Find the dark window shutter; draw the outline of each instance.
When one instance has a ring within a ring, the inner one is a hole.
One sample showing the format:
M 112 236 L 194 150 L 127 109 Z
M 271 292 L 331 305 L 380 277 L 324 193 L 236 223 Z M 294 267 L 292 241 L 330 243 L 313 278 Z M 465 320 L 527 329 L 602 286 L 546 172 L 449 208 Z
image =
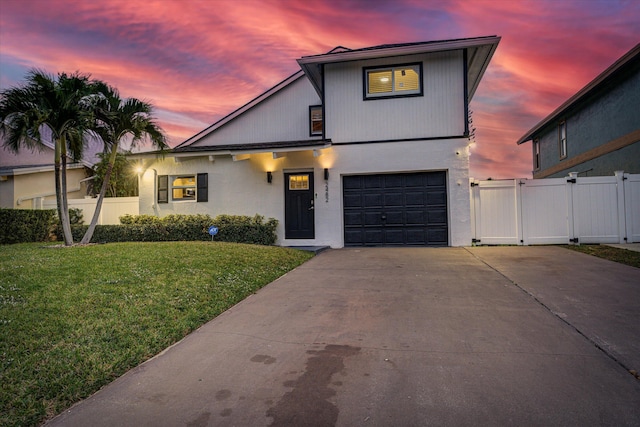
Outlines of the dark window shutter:
M 157 186 L 157 203 L 168 203 L 168 175 L 159 175 L 157 178 L 158 181 Z
M 197 202 L 208 202 L 208 173 L 201 173 L 197 175 Z

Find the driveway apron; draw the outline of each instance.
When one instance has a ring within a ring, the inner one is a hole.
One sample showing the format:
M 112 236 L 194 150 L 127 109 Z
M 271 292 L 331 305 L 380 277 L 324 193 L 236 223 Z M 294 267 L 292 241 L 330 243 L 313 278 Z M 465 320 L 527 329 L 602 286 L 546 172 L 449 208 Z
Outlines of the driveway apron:
M 640 381 L 627 371 L 636 365 L 640 335 L 638 318 L 640 271 L 556 247 L 507 247 L 503 248 L 379 248 L 328 250 L 272 283 L 152 359 L 133 370 L 51 421 L 50 426 L 291 426 L 564 425 L 640 425 Z

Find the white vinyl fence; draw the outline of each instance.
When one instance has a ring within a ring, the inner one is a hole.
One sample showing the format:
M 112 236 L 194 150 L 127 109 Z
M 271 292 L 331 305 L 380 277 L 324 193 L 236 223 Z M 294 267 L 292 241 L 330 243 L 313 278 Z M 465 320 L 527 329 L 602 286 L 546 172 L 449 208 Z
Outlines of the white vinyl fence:
M 524 179 L 471 181 L 471 198 L 473 242 L 477 244 L 514 244 L 519 245 L 585 243 L 629 243 L 640 242 L 640 175 L 616 172 L 615 176 L 595 177 L 578 177 L 575 172 L 564 178 L 540 179 L 532 180 Z
M 139 215 L 139 197 L 118 197 L 114 198 L 104 198 L 98 222 L 99 225 L 114 224 L 120 224 L 119 217 L 126 214 Z M 89 224 L 95 211 L 97 202 L 97 198 L 87 198 L 83 199 L 68 199 L 69 208 L 77 208 L 83 210 L 83 216 L 84 224 Z M 43 209 L 56 209 L 57 204 L 55 200 L 43 202 Z

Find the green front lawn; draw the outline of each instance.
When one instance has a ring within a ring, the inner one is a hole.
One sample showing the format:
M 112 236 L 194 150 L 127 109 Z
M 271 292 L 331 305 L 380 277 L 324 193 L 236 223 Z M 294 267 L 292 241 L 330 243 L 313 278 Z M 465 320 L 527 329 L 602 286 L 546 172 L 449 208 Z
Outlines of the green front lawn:
M 65 248 L 34 244 L 0 245 L 0 426 L 38 425 L 159 352 L 268 283 L 309 259 L 311 254 L 285 248 L 211 242 L 168 242 L 164 243 L 118 243 Z

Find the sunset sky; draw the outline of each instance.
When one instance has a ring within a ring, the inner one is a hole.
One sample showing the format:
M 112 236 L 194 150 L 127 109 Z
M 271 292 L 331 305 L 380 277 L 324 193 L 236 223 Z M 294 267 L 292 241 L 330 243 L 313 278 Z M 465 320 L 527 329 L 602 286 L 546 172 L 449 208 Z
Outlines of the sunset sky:
M 471 176 L 481 179 L 531 177 L 531 145 L 515 146 L 518 138 L 640 41 L 640 0 L 328 0 L 0 0 L 0 89 L 20 84 L 26 72 L 33 67 L 52 73 L 81 71 L 118 88 L 123 97 L 134 97 L 153 102 L 160 125 L 165 129 L 173 147 L 299 70 L 295 60 L 305 55 L 324 53 L 339 45 L 354 49 L 382 44 L 497 35 L 503 38 L 471 104 L 477 143 L 471 154 Z

